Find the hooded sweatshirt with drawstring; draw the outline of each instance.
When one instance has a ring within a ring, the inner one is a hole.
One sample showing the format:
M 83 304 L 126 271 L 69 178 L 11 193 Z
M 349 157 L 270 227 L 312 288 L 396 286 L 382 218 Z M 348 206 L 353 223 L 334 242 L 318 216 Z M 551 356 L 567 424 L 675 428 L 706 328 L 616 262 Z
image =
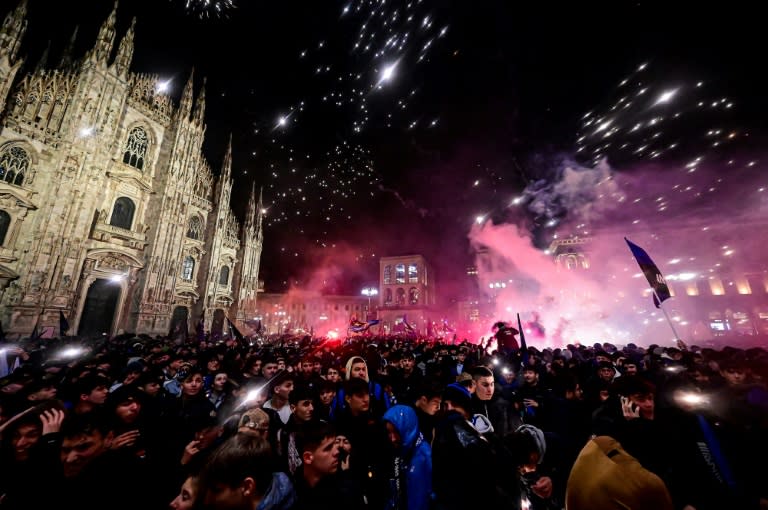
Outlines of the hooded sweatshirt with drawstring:
M 428 510 L 432 497 L 432 455 L 430 445 L 424 440 L 419 428 L 418 417 L 412 408 L 402 405 L 396 405 L 389 409 L 383 416 L 384 421 L 391 423 L 398 432 L 401 442 L 401 447 L 396 453 L 394 474 L 391 485 L 390 497 L 386 508 L 391 509 L 405 508 L 407 510 Z M 406 506 L 401 506 L 404 501 Z

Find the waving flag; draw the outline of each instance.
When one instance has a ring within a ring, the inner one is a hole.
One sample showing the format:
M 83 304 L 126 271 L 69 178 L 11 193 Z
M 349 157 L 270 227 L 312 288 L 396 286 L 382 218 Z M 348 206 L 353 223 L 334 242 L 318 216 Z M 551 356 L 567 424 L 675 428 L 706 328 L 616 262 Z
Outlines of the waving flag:
M 669 288 L 661 272 L 658 267 L 653 261 L 645 250 L 625 238 L 625 240 L 634 257 L 638 263 L 649 284 L 653 290 L 653 298 L 654 304 L 658 309 L 661 303 L 672 296 L 671 295 Z
M 379 324 L 381 320 L 375 319 L 377 320 L 369 320 L 366 324 L 359 321 L 353 321 L 357 324 L 349 327 L 350 331 L 358 333 L 363 332 L 367 330 L 372 326 Z
M 361 327 L 365 326 L 366 323 L 365 323 L 361 321 L 356 318 L 352 318 L 350 321 L 350 329 L 356 327 Z
M 415 332 L 415 327 L 408 323 L 406 315 L 403 315 L 403 324 L 407 332 Z
M 230 320 L 227 316 L 226 318 L 227 323 L 230 331 L 230 335 L 239 341 L 243 341 L 244 339 L 243 335 L 242 334 L 238 329 Z

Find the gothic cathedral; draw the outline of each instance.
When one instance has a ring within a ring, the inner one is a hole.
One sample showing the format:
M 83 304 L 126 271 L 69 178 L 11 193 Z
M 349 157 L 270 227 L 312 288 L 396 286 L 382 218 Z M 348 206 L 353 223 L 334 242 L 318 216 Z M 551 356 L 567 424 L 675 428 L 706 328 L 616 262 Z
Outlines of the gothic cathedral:
M 59 336 L 60 311 L 69 323 L 68 335 L 112 335 L 124 332 L 164 335 L 193 331 L 204 315 L 206 330 L 220 332 L 227 319 L 243 321 L 255 307 L 263 239 L 261 198 L 253 188 L 242 228 L 230 209 L 232 159 L 230 142 L 217 178 L 201 151 L 205 133 L 205 82 L 195 96 L 193 75 L 186 84 L 178 107 L 158 87 L 158 77 L 131 72 L 135 18 L 115 49 L 117 5 L 100 29 L 95 45 L 79 61 L 67 50 L 58 66 L 41 65 L 22 75 L 19 49 L 26 27 L 26 0 L 6 17 L 0 29 L 0 219 L 0 317 L 4 332 L 28 336 L 35 330 Z

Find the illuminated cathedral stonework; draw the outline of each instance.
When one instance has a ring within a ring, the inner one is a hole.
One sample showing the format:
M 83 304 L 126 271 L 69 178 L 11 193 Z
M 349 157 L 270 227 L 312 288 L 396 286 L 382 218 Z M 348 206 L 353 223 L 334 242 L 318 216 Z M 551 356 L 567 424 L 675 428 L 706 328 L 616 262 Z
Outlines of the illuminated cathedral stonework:
M 94 47 L 78 60 L 72 59 L 71 46 L 53 69 L 43 63 L 22 76 L 19 47 L 26 28 L 26 1 L 5 17 L 0 32 L 0 210 L 0 317 L 5 332 L 28 336 L 35 328 L 58 335 L 60 310 L 70 323 L 69 334 L 97 335 L 124 332 L 163 334 L 193 330 L 205 312 L 207 329 L 220 330 L 225 317 L 242 320 L 254 310 L 263 240 L 261 199 L 253 189 L 242 229 L 229 207 L 232 184 L 231 140 L 217 178 L 201 151 L 206 129 L 204 83 L 195 100 L 193 76 L 186 84 L 178 107 L 160 91 L 158 77 L 130 72 L 135 19 L 116 48 L 116 7 L 101 27 Z

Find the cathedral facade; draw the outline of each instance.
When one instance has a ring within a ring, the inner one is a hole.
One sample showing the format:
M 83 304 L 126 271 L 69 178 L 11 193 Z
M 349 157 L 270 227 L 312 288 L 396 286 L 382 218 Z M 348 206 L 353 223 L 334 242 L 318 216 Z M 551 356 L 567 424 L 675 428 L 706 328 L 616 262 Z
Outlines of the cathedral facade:
M 190 76 L 178 105 L 162 92 L 158 77 L 130 72 L 134 43 L 134 21 L 116 45 L 116 6 L 99 31 L 95 45 L 81 58 L 75 60 L 69 47 L 56 67 L 42 64 L 23 73 L 19 48 L 26 29 L 26 0 L 4 19 L 0 32 L 0 218 L 0 319 L 5 332 L 27 336 L 37 329 L 58 335 L 61 313 L 69 324 L 68 335 L 112 335 L 124 332 L 155 334 L 193 333 L 204 316 L 206 329 L 218 333 L 228 317 L 234 322 L 248 317 L 255 306 L 263 238 L 261 197 L 253 189 L 242 227 L 230 209 L 232 160 L 231 141 L 216 174 L 201 151 L 205 135 L 205 83 L 195 95 L 194 76 Z

